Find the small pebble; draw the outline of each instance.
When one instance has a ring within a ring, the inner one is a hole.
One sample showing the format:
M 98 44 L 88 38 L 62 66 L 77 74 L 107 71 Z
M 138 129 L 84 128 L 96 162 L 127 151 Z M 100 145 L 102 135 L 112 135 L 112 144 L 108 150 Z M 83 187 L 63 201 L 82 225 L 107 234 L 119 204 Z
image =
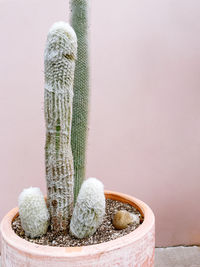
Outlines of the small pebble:
M 18 234 L 21 236 L 23 236 L 25 233 L 23 230 Z
M 140 218 L 138 214 L 130 213 L 131 216 L 134 223 L 139 224 L 140 224 Z

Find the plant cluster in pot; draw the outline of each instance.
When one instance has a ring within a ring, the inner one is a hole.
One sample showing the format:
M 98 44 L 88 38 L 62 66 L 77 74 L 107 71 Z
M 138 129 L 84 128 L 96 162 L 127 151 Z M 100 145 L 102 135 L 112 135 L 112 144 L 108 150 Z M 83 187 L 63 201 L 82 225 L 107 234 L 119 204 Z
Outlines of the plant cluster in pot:
M 19 208 L 14 208 L 4 217 L 1 223 L 1 240 L 2 244 L 1 261 L 2 267 L 19 267 L 23 266 L 36 267 L 44 266 L 53 267 L 93 267 L 136 266 L 145 267 L 154 265 L 154 244 L 155 240 L 154 229 L 155 222 L 153 212 L 145 203 L 131 196 L 111 191 L 105 191 L 102 183 L 96 178 L 85 179 L 85 154 L 87 139 L 89 84 L 88 49 L 88 0 L 71 0 L 71 26 L 64 22 L 57 22 L 50 29 L 47 39 L 44 58 L 45 75 L 44 98 L 44 104 L 46 128 L 45 163 L 46 167 L 47 196 L 46 201 L 39 188 L 32 188 L 24 189 L 20 195 L 18 203 Z

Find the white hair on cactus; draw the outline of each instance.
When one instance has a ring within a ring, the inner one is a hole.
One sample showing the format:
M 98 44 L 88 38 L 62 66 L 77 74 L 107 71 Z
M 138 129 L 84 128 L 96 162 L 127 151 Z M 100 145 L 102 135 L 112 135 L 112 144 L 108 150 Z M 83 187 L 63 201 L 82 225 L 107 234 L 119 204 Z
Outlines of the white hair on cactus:
M 75 32 L 69 24 L 64 22 L 57 22 L 50 28 L 47 39 L 44 56 L 44 72 L 45 76 L 44 97 L 44 108 L 46 131 L 45 158 L 47 189 L 47 203 L 51 221 L 51 230 L 60 231 L 66 230 L 72 214 L 74 198 L 73 186 L 74 184 L 74 172 L 73 159 L 71 147 L 71 131 L 73 100 L 73 85 L 75 65 L 75 60 L 77 56 L 77 38 Z
M 70 225 L 70 233 L 77 238 L 84 238 L 93 235 L 102 222 L 105 212 L 105 204 L 104 187 L 102 183 L 98 179 L 94 178 L 89 178 L 82 184 L 75 206 L 71 220 Z
M 21 221 L 22 227 L 25 232 L 25 236 L 30 236 L 31 238 L 38 237 L 44 235 L 47 231 L 47 230 L 49 223 L 49 215 L 46 204 L 44 198 L 44 197 L 40 189 L 36 187 L 29 187 L 31 188 L 24 189 L 19 196 L 18 200 L 19 210 L 19 214 Z
M 58 31 L 56 32 L 61 32 L 61 31 L 65 32 L 65 33 L 69 39 L 73 41 L 76 45 L 77 47 L 77 37 L 75 32 L 71 26 L 68 23 L 61 21 L 54 23 L 51 27 L 49 31 L 49 34 L 53 34 L 51 33 Z

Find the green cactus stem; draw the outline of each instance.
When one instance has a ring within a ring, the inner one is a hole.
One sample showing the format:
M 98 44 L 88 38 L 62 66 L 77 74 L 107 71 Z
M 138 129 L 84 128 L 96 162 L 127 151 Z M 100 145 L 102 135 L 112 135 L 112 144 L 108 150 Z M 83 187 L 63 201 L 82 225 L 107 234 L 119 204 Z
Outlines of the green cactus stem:
M 74 196 L 73 195 L 74 172 L 72 151 L 71 150 L 71 134 L 72 112 L 73 88 L 74 73 L 77 50 L 77 39 L 74 31 L 69 24 L 62 22 L 56 22 L 51 28 L 48 34 L 46 45 L 44 58 L 45 74 L 45 83 L 44 98 L 46 130 L 45 161 L 46 169 L 47 191 L 47 205 L 49 210 L 51 222 L 51 229 L 57 231 L 66 230 L 70 217 L 72 213 Z
M 78 45 L 76 67 L 75 66 L 74 89 L 73 109 L 72 132 L 72 136 L 71 140 L 72 150 L 74 162 L 74 198 L 76 202 L 76 200 L 82 183 L 85 178 L 86 152 L 87 139 L 88 125 L 88 109 L 89 87 L 89 74 L 88 35 L 88 0 L 70 0 L 71 12 L 71 25 L 76 32 Z

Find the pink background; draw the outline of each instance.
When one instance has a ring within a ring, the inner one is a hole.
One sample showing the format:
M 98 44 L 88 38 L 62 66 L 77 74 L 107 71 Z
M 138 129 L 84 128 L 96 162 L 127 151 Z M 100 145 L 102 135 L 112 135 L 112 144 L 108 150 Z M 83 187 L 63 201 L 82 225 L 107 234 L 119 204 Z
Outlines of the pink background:
M 105 188 L 131 194 L 143 200 L 151 206 L 156 216 L 157 246 L 185 244 L 200 244 L 200 113 L 200 0 L 194 0 L 139 0 L 106 0 L 96 1 L 92 0 L 91 4 L 90 31 L 91 59 L 91 95 L 88 155 L 88 176 L 96 176 L 104 182 Z M 23 188 L 31 186 L 39 186 L 45 194 L 44 151 L 45 132 L 43 110 L 43 51 L 48 30 L 52 23 L 58 20 L 68 20 L 69 15 L 68 1 L 42 0 L 0 0 L 0 121 L 1 125 L 0 154 L 1 177 L 0 182 L 0 219 L 10 209 L 16 205 L 18 195 Z

